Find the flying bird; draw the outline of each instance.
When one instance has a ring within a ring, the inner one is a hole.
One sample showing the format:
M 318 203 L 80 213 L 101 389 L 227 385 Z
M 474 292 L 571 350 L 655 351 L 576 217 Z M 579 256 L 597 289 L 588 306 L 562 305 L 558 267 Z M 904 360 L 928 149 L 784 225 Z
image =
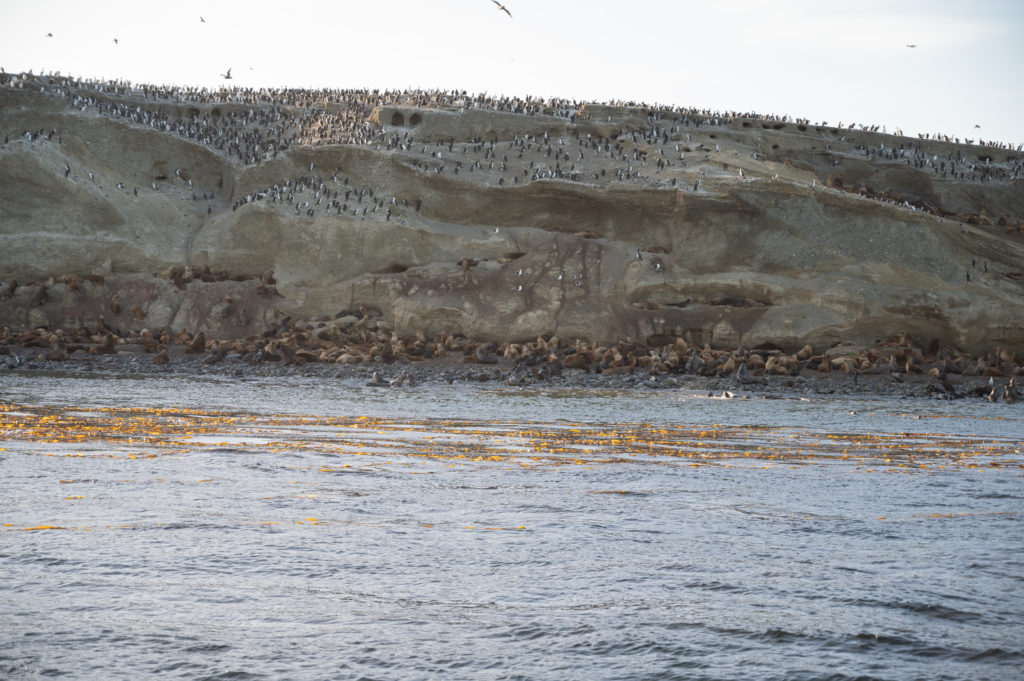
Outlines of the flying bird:
M 53 36 L 52 32 L 48 33 L 47 33 L 46 37 L 50 38 L 54 37 Z
M 114 38 L 113 41 L 115 44 L 118 44 L 119 42 L 120 41 L 116 38 Z
M 206 23 L 204 17 L 200 16 L 200 19 L 201 23 Z
M 915 48 L 918 46 L 915 44 L 907 44 L 906 47 L 911 48 Z
M 225 74 L 219 74 L 225 79 L 232 79 L 231 72 L 232 68 L 229 68 Z
M 497 0 L 491 0 L 497 7 L 498 11 L 504 11 L 511 18 L 512 16 L 509 10 L 502 4 Z

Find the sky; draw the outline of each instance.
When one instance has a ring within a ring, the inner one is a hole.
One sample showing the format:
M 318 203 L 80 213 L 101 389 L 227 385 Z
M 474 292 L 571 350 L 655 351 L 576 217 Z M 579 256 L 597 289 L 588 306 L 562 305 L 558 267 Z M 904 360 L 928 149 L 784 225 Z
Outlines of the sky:
M 28 70 L 160 84 L 393 89 L 438 88 L 503 95 L 531 95 L 593 101 L 622 100 L 710 109 L 785 115 L 819 121 L 882 125 L 911 135 L 925 132 L 1024 144 L 1024 0 L 770 0 L 588 0 L 503 0 L 511 18 L 490 0 L 284 1 L 279 0 L 142 2 L 133 1 L 0 0 L 0 64 L 8 73 Z M 220 78 L 230 67 L 233 80 Z

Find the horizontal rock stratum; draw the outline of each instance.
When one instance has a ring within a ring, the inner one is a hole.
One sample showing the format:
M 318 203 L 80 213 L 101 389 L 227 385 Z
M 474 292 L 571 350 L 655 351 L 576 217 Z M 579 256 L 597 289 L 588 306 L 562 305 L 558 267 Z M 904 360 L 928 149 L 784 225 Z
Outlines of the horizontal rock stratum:
M 825 348 L 841 340 L 869 344 L 896 333 L 974 353 L 1000 346 L 1024 351 L 1024 153 L 1006 146 L 905 137 L 865 128 L 680 109 L 482 98 L 461 93 L 225 90 L 212 92 L 78 81 L 60 77 L 3 74 L 0 78 L 0 294 L 0 324 L 24 328 L 94 325 L 102 314 L 112 328 L 204 331 L 209 338 L 255 336 L 284 319 L 329 319 L 369 310 L 400 334 L 458 333 L 481 340 L 512 341 L 547 335 L 609 343 L 627 338 L 652 345 L 678 338 L 715 347 Z

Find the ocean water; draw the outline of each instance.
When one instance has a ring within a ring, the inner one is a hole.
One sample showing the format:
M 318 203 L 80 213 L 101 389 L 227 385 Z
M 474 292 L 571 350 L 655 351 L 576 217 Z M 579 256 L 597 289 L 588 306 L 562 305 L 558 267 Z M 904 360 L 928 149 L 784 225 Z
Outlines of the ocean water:
M 475 385 L 376 390 L 354 382 L 291 378 L 111 378 L 10 373 L 0 385 L 0 677 L 10 679 L 1022 679 L 1024 666 L 1024 405 L 857 398 L 717 400 L 678 391 L 525 390 Z

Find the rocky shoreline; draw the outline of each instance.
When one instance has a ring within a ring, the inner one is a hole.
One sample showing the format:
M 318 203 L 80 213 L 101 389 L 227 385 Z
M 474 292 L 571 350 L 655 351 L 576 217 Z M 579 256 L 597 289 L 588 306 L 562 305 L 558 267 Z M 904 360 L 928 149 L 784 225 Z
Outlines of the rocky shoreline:
M 1012 355 L 1000 366 L 981 357 L 966 363 L 964 371 L 946 353 L 939 359 L 925 356 L 904 337 L 879 348 L 860 348 L 842 343 L 819 355 L 802 359 L 776 351 L 738 349 L 732 352 L 690 348 L 686 360 L 673 362 L 672 344 L 658 349 L 639 346 L 651 360 L 638 365 L 636 354 L 627 352 L 630 365 L 608 366 L 608 357 L 621 356 L 625 342 L 611 349 L 557 344 L 538 352 L 545 339 L 526 345 L 462 342 L 462 350 L 442 351 L 443 357 L 425 357 L 404 352 L 397 357 L 392 349 L 360 361 L 315 361 L 308 350 L 295 351 L 288 336 L 245 346 L 245 341 L 205 341 L 200 333 L 183 344 L 160 345 L 115 341 L 113 335 L 99 336 L 100 342 L 68 352 L 62 340 L 46 351 L 38 338 L 25 344 L 13 342 L 8 333 L 7 343 L 0 346 L 0 374 L 97 376 L 269 378 L 308 377 L 392 390 L 447 384 L 490 385 L 512 389 L 680 390 L 717 397 L 766 398 L 837 395 L 900 398 L 970 399 L 1013 402 L 1022 399 L 1016 384 L 1024 370 Z M 580 358 L 597 351 L 604 357 L 593 363 Z M 877 364 L 860 368 L 871 356 L 877 356 Z M 401 340 L 403 350 L 416 352 L 414 339 L 407 348 Z

